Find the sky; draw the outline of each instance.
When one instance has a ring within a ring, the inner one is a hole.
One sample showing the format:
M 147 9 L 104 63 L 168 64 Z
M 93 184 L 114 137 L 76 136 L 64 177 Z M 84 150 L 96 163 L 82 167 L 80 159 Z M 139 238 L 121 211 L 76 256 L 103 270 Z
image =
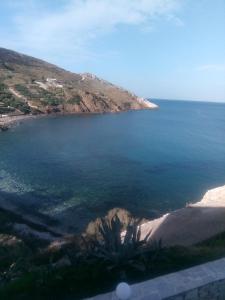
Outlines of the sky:
M 178 99 L 212 101 L 220 101 L 225 102 L 225 0 L 63 0 L 0 0 L 0 46 L 17 51 L 43 59 L 76 73 L 89 72 L 125 88 L 130 90 L 140 96 L 151 98 Z

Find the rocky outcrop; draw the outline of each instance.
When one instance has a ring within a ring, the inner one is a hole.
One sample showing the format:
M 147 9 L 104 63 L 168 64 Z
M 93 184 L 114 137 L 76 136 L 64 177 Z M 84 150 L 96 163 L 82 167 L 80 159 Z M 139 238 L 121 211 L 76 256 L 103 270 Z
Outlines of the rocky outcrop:
M 203 207 L 214 208 L 218 207 L 220 208 L 225 207 L 225 186 L 221 186 L 211 190 L 207 191 L 203 198 L 198 202 L 194 204 L 190 204 L 189 207 Z
M 150 240 L 161 240 L 164 246 L 179 245 L 188 246 L 205 240 L 214 236 L 215 235 L 225 231 L 225 185 L 208 191 L 200 201 L 194 204 L 190 204 L 186 207 L 167 214 L 157 219 L 145 223 L 141 225 L 142 237 L 144 238 L 151 230 Z

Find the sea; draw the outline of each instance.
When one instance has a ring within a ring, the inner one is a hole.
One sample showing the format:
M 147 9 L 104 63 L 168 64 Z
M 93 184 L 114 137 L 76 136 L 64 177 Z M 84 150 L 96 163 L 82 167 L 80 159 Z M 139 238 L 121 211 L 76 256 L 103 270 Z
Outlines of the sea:
M 16 208 L 17 213 L 32 215 L 61 226 L 69 232 L 75 232 L 83 230 L 89 223 L 99 217 L 106 215 L 108 211 L 114 208 L 123 208 L 137 217 L 153 219 L 165 213 L 184 207 L 189 203 L 199 201 L 207 190 L 220 186 L 225 185 L 225 103 L 164 100 L 154 100 L 160 109 L 152 110 L 131 111 L 120 113 L 52 116 L 28 120 L 6 132 L 0 133 L 0 207 L 3 201 Z

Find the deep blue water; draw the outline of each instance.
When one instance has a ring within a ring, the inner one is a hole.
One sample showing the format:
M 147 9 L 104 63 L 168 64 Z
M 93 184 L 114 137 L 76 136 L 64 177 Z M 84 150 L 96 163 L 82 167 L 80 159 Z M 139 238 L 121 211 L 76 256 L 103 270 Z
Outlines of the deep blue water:
M 208 189 L 225 184 L 225 104 L 158 100 L 159 110 L 134 111 L 125 113 L 75 116 L 59 116 L 49 117 L 27 121 L 9 131 L 0 134 L 0 195 L 9 201 L 16 203 L 20 207 L 58 218 L 64 223 L 76 228 L 82 223 L 93 219 L 98 215 L 103 215 L 110 209 L 116 207 L 122 207 L 137 215 L 148 217 L 154 217 L 164 212 L 182 207 L 188 202 L 198 201 Z

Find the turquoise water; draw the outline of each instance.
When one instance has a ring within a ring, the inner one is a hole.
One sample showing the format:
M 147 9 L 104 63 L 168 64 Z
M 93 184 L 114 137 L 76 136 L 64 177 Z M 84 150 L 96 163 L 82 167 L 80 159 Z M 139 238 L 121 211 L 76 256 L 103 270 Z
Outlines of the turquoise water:
M 0 134 L 0 196 L 18 206 L 19 211 L 25 210 L 59 220 L 63 224 L 69 226 L 71 231 L 75 230 L 86 224 L 97 216 L 103 215 L 110 209 L 116 207 L 125 208 L 136 215 L 153 218 L 167 211 L 183 207 L 186 203 L 199 200 L 208 189 L 225 184 L 225 104 L 158 100 L 159 110 L 134 111 L 116 114 L 106 114 L 78 116 L 57 116 L 31 120 L 9 131 Z

